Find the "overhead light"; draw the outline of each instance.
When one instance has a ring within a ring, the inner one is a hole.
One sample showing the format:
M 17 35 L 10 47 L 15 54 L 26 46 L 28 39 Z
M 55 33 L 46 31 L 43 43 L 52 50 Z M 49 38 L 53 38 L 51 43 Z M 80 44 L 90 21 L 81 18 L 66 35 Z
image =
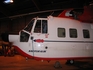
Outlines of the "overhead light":
M 13 0 L 5 0 L 4 3 L 13 3 Z

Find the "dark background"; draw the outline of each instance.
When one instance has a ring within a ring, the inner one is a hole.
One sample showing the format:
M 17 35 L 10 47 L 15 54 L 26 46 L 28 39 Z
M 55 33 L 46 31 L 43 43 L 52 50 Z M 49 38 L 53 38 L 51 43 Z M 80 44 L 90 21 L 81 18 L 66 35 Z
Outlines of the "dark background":
M 83 9 L 84 6 L 89 6 L 87 5 L 93 4 L 93 0 L 12 0 L 15 2 L 6 4 L 3 2 L 6 0 L 0 0 L 0 34 L 6 32 L 17 34 L 18 34 L 19 31 L 24 28 L 27 23 L 33 18 L 38 16 L 39 17 L 45 17 L 50 15 L 57 16 L 65 9 L 72 8 L 79 9 Z

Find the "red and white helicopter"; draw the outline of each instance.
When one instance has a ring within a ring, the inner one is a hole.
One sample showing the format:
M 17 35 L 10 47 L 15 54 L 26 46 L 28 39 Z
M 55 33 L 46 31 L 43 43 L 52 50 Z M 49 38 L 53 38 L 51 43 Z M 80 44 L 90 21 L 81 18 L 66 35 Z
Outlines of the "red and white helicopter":
M 84 12 L 82 15 L 78 16 L 76 15 L 79 20 L 73 18 L 73 14 L 70 14 L 70 11 L 74 9 L 72 9 L 68 10 L 68 9 L 64 11 L 57 17 L 49 16 L 46 18 L 42 18 L 36 17 L 38 18 L 33 18 L 24 29 L 22 29 L 19 33 L 19 35 L 7 35 L 7 37 L 2 36 L 11 43 L 12 41 L 12 44 L 19 53 L 24 56 L 29 58 L 33 58 L 37 60 L 48 60 L 46 61 L 54 60 L 65 59 L 70 60 L 88 58 L 93 58 L 93 24 L 89 24 L 89 22 L 87 21 L 93 22 L 93 14 L 92 12 L 90 15 L 90 12 L 86 18 L 85 16 L 87 15 L 85 10 Z M 88 8 L 83 9 L 86 10 Z M 91 11 L 93 12 L 93 10 Z M 90 19 L 91 17 L 92 19 Z M 87 20 L 88 18 L 89 20 Z M 73 61 L 72 62 L 73 64 Z M 91 15 L 92 14 L 92 16 Z

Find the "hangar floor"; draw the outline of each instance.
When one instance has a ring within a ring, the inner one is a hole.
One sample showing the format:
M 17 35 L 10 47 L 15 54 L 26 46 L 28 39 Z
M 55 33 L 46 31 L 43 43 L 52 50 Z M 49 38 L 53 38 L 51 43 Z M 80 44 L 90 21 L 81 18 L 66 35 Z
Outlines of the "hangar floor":
M 46 61 L 37 61 L 33 59 L 29 59 L 27 60 L 23 57 L 19 55 L 15 55 L 14 57 L 8 57 L 10 56 L 4 57 L 5 56 L 0 56 L 0 70 L 93 70 L 93 60 L 87 59 L 89 60 L 76 60 L 74 65 L 67 65 L 65 64 L 66 60 L 59 60 L 60 64 L 61 62 L 62 68 L 56 69 L 54 66 L 54 65 L 56 61 L 50 61 L 49 63 Z

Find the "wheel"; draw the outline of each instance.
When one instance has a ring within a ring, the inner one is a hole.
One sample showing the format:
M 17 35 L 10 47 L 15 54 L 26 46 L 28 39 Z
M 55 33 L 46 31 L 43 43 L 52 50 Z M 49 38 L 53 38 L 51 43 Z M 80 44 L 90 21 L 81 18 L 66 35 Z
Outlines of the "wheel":
M 74 64 L 74 60 L 70 60 L 70 64 Z
M 73 65 L 74 64 L 74 60 L 67 60 L 66 64 Z

